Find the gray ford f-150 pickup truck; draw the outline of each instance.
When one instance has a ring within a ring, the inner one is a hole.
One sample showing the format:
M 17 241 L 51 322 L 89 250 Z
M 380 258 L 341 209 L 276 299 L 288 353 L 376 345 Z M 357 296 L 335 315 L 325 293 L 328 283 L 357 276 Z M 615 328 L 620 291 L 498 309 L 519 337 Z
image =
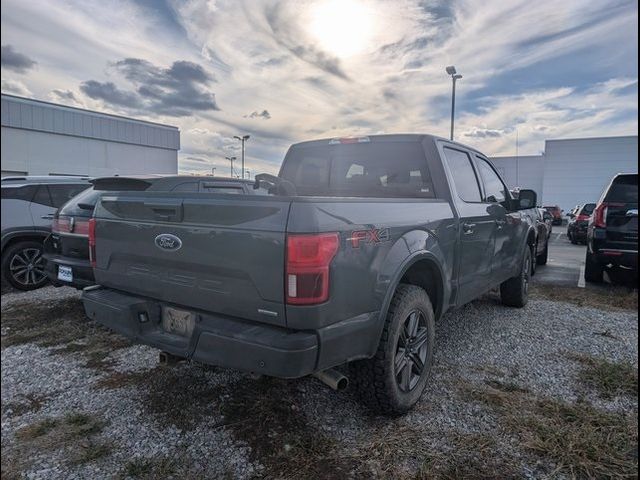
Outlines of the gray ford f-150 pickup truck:
M 179 192 L 121 191 L 103 193 L 90 224 L 90 253 L 98 286 L 87 288 L 82 295 L 87 316 L 127 336 L 181 358 L 284 378 L 295 378 L 313 374 L 335 386 L 345 383 L 332 367 L 348 364 L 348 376 L 364 401 L 374 409 L 387 413 L 404 412 L 417 402 L 427 383 L 434 352 L 434 324 L 449 308 L 462 305 L 499 286 L 503 303 L 517 308 L 526 305 L 536 239 L 535 226 L 525 209 L 536 206 L 535 192 L 523 189 L 515 200 L 486 157 L 472 148 L 429 135 L 383 135 L 366 137 L 322 140 L 294 144 L 286 154 L 278 177 L 262 176 L 272 194 L 259 196 Z

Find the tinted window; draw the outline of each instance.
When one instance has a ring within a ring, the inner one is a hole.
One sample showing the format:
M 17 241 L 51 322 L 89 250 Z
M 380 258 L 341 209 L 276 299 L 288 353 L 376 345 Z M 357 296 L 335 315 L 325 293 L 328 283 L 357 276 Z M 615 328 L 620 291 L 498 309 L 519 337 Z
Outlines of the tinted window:
M 53 207 L 53 203 L 48 189 L 46 185 L 38 185 L 36 193 L 33 199 L 33 202 L 41 205 Z
M 238 187 L 231 187 L 220 186 L 216 187 L 203 187 L 203 191 L 208 193 L 221 194 L 243 194 L 244 192 L 242 188 Z
M 596 205 L 592 203 L 588 204 L 586 204 L 582 207 L 581 214 L 586 215 L 591 215 Z
M 488 202 L 500 203 L 505 201 L 507 197 L 506 188 L 496 173 L 486 160 L 477 157 L 480 176 L 484 185 L 485 195 L 484 200 Z
M 467 202 L 481 202 L 481 195 L 478 182 L 470 159 L 467 153 L 449 148 L 444 149 L 447 163 L 452 173 L 456 189 L 460 198 Z
M 87 208 L 80 208 L 79 205 L 82 204 L 85 206 L 95 206 L 100 196 L 101 192 L 97 191 L 92 188 L 90 188 L 74 197 L 73 202 L 69 202 L 61 208 L 60 213 L 61 215 L 76 216 L 83 216 L 88 217 L 92 216 L 92 210 Z
M 89 185 L 86 183 L 82 184 L 55 184 L 49 185 L 49 191 L 54 207 L 58 208 L 62 206 L 81 192 L 87 189 Z
M 26 201 L 31 202 L 37 187 L 33 185 L 28 186 L 18 187 L 1 187 L 1 199 L 9 199 L 22 200 Z
M 616 177 L 606 195 L 605 200 L 607 202 L 638 203 L 638 175 L 622 175 L 617 177 Z
M 299 195 L 308 195 L 392 197 L 417 197 L 434 198 L 433 186 L 422 146 L 419 142 L 365 142 L 367 143 L 305 146 L 293 147 L 287 154 L 281 176 L 294 184 Z

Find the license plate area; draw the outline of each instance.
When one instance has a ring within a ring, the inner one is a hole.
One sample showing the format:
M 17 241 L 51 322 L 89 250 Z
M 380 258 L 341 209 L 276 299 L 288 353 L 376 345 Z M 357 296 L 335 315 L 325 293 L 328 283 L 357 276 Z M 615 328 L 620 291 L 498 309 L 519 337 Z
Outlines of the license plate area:
M 195 323 L 195 313 L 184 310 L 164 306 L 162 310 L 162 327 L 166 332 L 186 337 L 190 337 L 193 331 Z
M 58 274 L 57 279 L 63 281 L 68 282 L 72 282 L 73 280 L 73 272 L 71 267 L 65 266 L 60 265 L 58 268 Z

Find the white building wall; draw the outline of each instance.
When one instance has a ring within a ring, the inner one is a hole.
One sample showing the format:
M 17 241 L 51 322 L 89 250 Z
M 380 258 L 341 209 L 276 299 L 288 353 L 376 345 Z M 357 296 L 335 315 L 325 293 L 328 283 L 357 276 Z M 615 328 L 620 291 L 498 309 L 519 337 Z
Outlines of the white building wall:
M 73 175 L 105 176 L 116 174 L 147 174 L 152 173 L 177 174 L 177 151 L 168 149 L 115 142 L 36 131 L 1 127 L 1 159 L 3 172 L 26 172 L 30 175 L 64 174 Z
M 540 202 L 542 200 L 543 192 L 544 162 L 544 156 L 540 155 L 535 156 L 501 157 L 492 157 L 491 161 L 498 171 L 510 189 L 518 187 L 524 189 L 530 189 L 536 191 Z
M 613 137 L 553 140 L 546 140 L 543 192 L 543 204 L 548 205 L 558 205 L 567 212 L 577 204 L 596 202 L 614 174 L 622 172 L 638 172 L 638 136 L 627 136 L 625 137 Z

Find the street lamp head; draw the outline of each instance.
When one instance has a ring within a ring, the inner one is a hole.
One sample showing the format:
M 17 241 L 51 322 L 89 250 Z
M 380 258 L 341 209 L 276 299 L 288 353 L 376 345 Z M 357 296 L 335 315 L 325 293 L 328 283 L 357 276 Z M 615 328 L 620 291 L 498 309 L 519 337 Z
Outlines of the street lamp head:
M 446 69 L 447 74 L 451 75 L 455 75 L 457 73 L 456 70 L 455 66 L 451 65 L 453 66 L 447 66 Z
M 456 74 L 451 77 L 455 80 L 461 79 L 462 77 L 462 75 L 460 74 Z
M 250 135 L 246 134 L 248 135 L 244 135 L 243 138 L 244 140 L 248 140 L 250 137 Z

